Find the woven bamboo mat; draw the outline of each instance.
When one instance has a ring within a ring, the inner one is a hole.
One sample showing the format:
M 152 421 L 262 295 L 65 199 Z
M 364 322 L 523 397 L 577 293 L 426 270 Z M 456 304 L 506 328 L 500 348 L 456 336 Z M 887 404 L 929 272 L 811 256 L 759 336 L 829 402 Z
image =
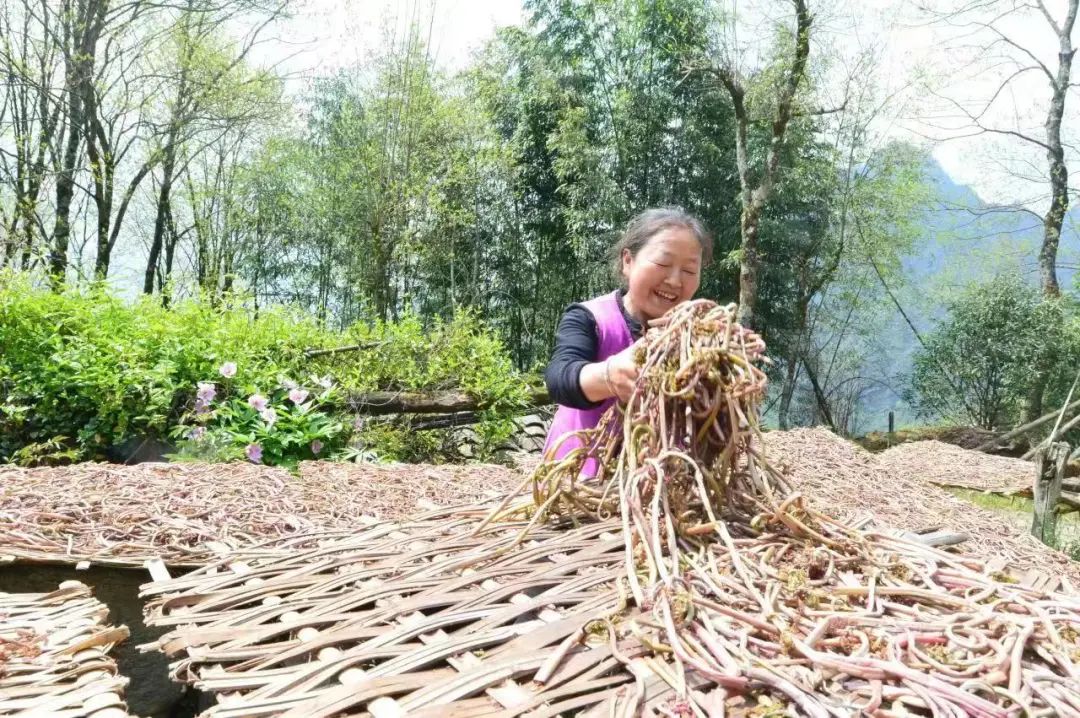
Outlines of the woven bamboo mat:
M 490 506 L 462 510 L 441 510 L 401 522 L 375 522 L 349 536 L 321 537 L 301 551 L 290 545 L 237 555 L 184 576 L 143 586 L 149 624 L 170 629 L 146 650 L 160 650 L 173 658 L 173 678 L 217 695 L 219 703 L 204 713 L 204 718 L 328 718 L 332 716 L 413 717 L 679 715 L 680 703 L 668 677 L 680 675 L 664 653 L 629 637 L 622 628 L 642 615 L 627 606 L 623 539 L 619 519 L 577 526 L 537 526 L 518 544 L 524 523 L 498 523 L 472 534 Z M 729 695 L 696 672 L 686 673 L 688 691 L 732 718 L 760 718 L 781 707 L 767 694 Z M 844 691 L 823 684 L 819 689 L 842 712 L 854 705 Z M 839 570 L 832 580 L 847 586 L 856 576 Z M 953 555 L 934 551 L 935 561 L 950 563 Z M 1029 591 L 1008 581 L 1001 590 Z M 625 713 L 625 705 L 639 705 L 637 712 Z
M 117 674 L 116 664 L 108 655 L 114 645 L 128 637 L 128 628 L 107 626 L 108 608 L 92 597 L 89 588 L 76 581 L 70 581 L 48 594 L 20 594 L 0 593 L 0 715 L 22 718 L 125 718 L 129 716 L 123 697 L 127 679 Z
M 175 579 L 144 586 L 149 624 L 174 627 L 155 644 L 146 647 L 178 657 L 173 676 L 219 696 L 219 704 L 203 715 L 221 718 L 260 716 L 314 717 L 335 715 L 410 716 L 554 715 L 588 710 L 635 681 L 615 655 L 633 658 L 643 650 L 631 644 L 619 646 L 602 639 L 579 643 L 597 616 L 618 612 L 624 599 L 615 587 L 623 569 L 623 544 L 618 521 L 577 527 L 535 528 L 521 545 L 513 546 L 524 524 L 498 524 L 470 536 L 486 508 L 438 512 L 401 523 L 377 523 L 351 537 L 304 551 L 284 551 L 277 557 L 242 555 Z M 652 677 L 647 681 L 647 703 L 659 705 L 671 695 Z M 556 656 L 569 651 L 552 675 L 536 677 Z

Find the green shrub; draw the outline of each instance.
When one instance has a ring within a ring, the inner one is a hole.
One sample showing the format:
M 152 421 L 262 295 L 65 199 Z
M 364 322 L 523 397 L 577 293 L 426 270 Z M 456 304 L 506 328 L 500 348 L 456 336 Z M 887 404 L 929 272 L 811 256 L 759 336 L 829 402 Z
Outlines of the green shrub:
M 232 380 L 236 370 L 235 363 L 228 362 L 219 367 L 220 382 L 199 382 L 192 408 L 171 432 L 179 445 L 178 460 L 221 461 L 242 460 L 293 467 L 301 460 L 332 457 L 343 449 L 350 433 L 348 423 L 333 411 L 335 388 L 329 377 L 312 377 L 307 387 L 284 377 L 265 395 L 256 391 L 249 393 L 240 390 Z
M 478 432 L 494 441 L 505 433 L 509 412 L 523 403 L 526 388 L 500 341 L 470 313 L 428 326 L 413 316 L 396 323 L 360 324 L 334 332 L 308 316 L 284 307 L 253 309 L 239 296 L 217 307 L 197 297 L 165 308 L 156 297 L 124 302 L 99 288 L 52 293 L 15 274 L 0 274 L 0 460 L 27 464 L 107 458 L 109 450 L 132 438 L 178 438 L 180 457 L 241 458 L 246 444 L 261 442 L 264 461 L 287 464 L 312 456 L 311 441 L 323 442 L 322 455 L 343 450 L 354 426 L 341 397 L 372 390 L 463 390 L 492 406 Z M 438 443 L 437 434 L 417 440 L 404 425 L 388 424 L 381 431 L 383 443 L 365 441 L 365 450 L 379 456 L 424 458 L 424 443 Z M 335 379 L 330 392 L 305 379 L 313 398 L 305 412 L 287 402 L 287 381 L 328 375 Z M 279 417 L 271 432 L 265 432 L 258 412 L 246 405 L 248 396 L 258 393 L 268 396 Z M 214 382 L 219 395 L 211 416 L 194 416 L 199 382 Z M 373 345 L 367 349 L 307 358 L 305 350 L 312 347 L 337 347 L 356 344 Z M 185 437 L 200 425 L 206 432 L 198 445 Z M 226 382 L 219 369 L 230 362 L 237 370 Z M 398 446 L 410 443 L 418 448 L 405 451 Z
M 998 277 L 992 281 L 969 289 L 948 306 L 948 315 L 927 338 L 925 348 L 916 354 L 909 397 L 924 416 L 938 416 L 989 429 L 1015 425 L 1019 422 L 1040 370 L 1047 374 L 1044 406 L 1053 406 L 1074 378 L 1078 361 L 1075 310 L 1066 300 L 1046 301 L 1035 289 L 1012 277 Z
M 450 436 L 449 432 L 428 431 L 411 431 L 408 421 L 393 421 L 383 418 L 370 418 L 358 422 L 353 442 L 354 450 L 383 460 L 409 463 L 414 462 L 445 463 L 453 460 L 449 444 Z
M 1071 558 L 1076 561 L 1080 561 L 1080 540 L 1067 543 L 1062 549 Z

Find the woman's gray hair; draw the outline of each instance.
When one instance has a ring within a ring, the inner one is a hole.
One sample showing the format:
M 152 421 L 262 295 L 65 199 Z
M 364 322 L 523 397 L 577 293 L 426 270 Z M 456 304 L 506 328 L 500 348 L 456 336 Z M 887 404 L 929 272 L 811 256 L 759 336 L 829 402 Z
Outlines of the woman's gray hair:
M 702 267 L 711 263 L 713 252 L 713 238 L 699 219 L 678 207 L 659 207 L 648 209 L 640 213 L 630 221 L 613 249 L 613 265 L 616 277 L 622 279 L 622 257 L 625 249 L 633 257 L 658 233 L 671 228 L 682 228 L 691 232 L 700 244 L 702 251 Z

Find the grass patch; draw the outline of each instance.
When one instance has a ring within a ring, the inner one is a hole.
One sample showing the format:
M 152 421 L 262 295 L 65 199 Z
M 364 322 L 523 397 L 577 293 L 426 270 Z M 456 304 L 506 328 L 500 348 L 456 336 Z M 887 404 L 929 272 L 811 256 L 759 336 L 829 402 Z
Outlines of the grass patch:
M 1034 503 L 1032 499 L 1017 495 L 1007 496 L 999 494 L 958 487 L 948 487 L 944 489 L 954 495 L 980 507 L 1000 512 L 1010 512 L 1022 514 L 1030 518 Z
M 950 487 L 944 489 L 955 496 L 975 505 L 994 512 L 1007 520 L 1018 529 L 1026 532 L 1030 530 L 1034 507 L 1033 499 L 1021 496 L 1009 496 L 956 487 Z M 1057 547 L 1069 555 L 1075 560 L 1080 560 L 1080 513 L 1073 512 L 1059 517 L 1058 524 Z

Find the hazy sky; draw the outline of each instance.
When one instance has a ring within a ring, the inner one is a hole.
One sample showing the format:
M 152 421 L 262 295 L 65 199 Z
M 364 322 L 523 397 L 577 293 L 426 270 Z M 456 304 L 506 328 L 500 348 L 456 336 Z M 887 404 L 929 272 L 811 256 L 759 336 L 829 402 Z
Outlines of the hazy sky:
M 291 44 L 296 55 L 288 62 L 289 69 L 295 71 L 311 71 L 324 74 L 337 67 L 362 60 L 366 55 L 379 49 L 388 32 L 400 32 L 411 21 L 425 23 L 432 19 L 431 33 L 434 56 L 446 68 L 459 68 L 467 63 L 470 52 L 492 36 L 496 28 L 521 22 L 522 13 L 520 0 L 301 0 L 293 17 L 278 29 L 284 43 L 269 44 L 263 48 L 263 56 L 281 57 Z
M 828 36 L 842 63 L 863 47 L 879 47 L 883 60 L 878 79 L 888 92 L 899 92 L 907 100 L 879 125 L 883 133 L 918 141 L 959 135 L 964 124 L 950 100 L 968 101 L 993 94 L 994 78 L 984 72 L 974 76 L 967 67 L 974 58 L 985 65 L 990 53 L 963 45 L 972 28 L 923 23 L 924 16 L 915 16 L 911 0 L 830 0 L 817 4 L 814 29 Z M 399 31 L 411 20 L 432 21 L 432 46 L 438 62 L 448 69 L 460 68 L 497 27 L 521 22 L 521 0 L 304 0 L 295 17 L 279 29 L 279 41 L 264 45 L 259 59 L 281 61 L 290 72 L 324 75 L 341 66 L 360 61 L 384 42 L 388 32 Z M 972 186 L 982 197 L 996 202 L 1031 201 L 1042 188 L 1042 152 L 997 135 L 987 135 L 932 143 L 934 155 L 954 180 Z M 1030 128 L 1037 133 L 1042 124 L 1047 81 L 1036 72 L 1029 72 L 998 97 L 986 117 L 989 126 Z M 763 36 L 753 27 L 764 17 L 784 17 L 791 11 L 784 0 L 716 0 L 736 12 L 747 27 L 739 38 L 750 65 L 757 50 L 765 46 L 746 39 Z M 1011 19 L 1007 31 L 1046 63 L 1056 62 L 1056 43 L 1041 16 Z M 916 75 L 929 75 L 938 95 L 904 90 Z M 1062 17 L 1065 0 L 1046 0 L 1053 14 Z M 1080 125 L 1079 97 L 1071 97 L 1071 116 Z M 1035 175 L 1037 181 L 1025 183 L 1009 176 L 1018 172 Z M 931 0 L 923 4 L 940 7 L 952 0 Z M 1000 63 L 996 71 L 1000 74 L 1012 71 Z

